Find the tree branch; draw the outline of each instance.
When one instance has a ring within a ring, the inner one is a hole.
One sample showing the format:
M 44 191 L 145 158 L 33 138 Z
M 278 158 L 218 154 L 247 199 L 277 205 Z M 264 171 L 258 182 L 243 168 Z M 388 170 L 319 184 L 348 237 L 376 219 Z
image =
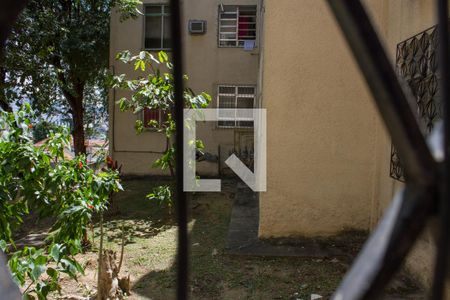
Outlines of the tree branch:
M 29 1 L 27 0 L 2 0 L 2 7 L 0 11 L 0 58 L 2 58 L 2 54 L 4 50 L 5 43 L 13 25 L 17 19 L 20 13 Z

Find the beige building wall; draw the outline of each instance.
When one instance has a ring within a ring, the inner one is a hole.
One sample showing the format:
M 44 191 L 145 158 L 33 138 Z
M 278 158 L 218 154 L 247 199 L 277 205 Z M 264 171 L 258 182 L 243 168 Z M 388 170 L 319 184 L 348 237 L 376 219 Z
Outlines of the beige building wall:
M 267 192 L 260 194 L 260 225 L 259 232 L 261 237 L 300 235 L 305 236 L 332 235 L 348 228 L 368 230 L 371 224 L 371 212 L 373 208 L 374 183 L 377 139 L 376 132 L 379 128 L 379 121 L 365 84 L 343 37 L 324 0 L 266 0 L 264 20 L 263 107 L 267 108 L 268 126 L 268 156 Z
M 391 141 L 372 102 L 371 96 L 337 25 L 324 0 L 265 0 L 263 48 L 264 58 L 262 66 L 263 96 L 262 104 L 268 111 L 268 191 L 260 194 L 261 207 L 259 237 L 332 235 L 346 228 L 359 229 L 374 229 L 401 184 L 389 177 Z M 365 0 L 365 4 L 394 64 L 398 43 L 436 24 L 434 7 L 435 0 Z M 433 231 L 430 225 L 425 231 L 406 261 L 406 267 L 425 285 L 430 286 L 435 252 Z
M 206 91 L 214 98 L 210 107 L 216 107 L 217 88 L 218 84 L 243 85 L 257 85 L 259 65 L 259 48 L 257 39 L 257 47 L 252 51 L 245 51 L 241 48 L 218 48 L 218 18 L 219 4 L 230 5 L 258 5 L 261 0 L 230 0 L 226 1 L 212 0 L 185 0 L 182 4 L 183 15 L 182 26 L 184 51 L 185 73 L 189 75 L 189 86 L 196 92 Z M 163 135 L 152 131 L 147 131 L 137 136 L 133 124 L 142 116 L 121 112 L 115 102 L 121 98 L 130 95 L 122 90 L 111 91 L 110 101 L 111 131 L 110 129 L 111 152 L 115 160 L 124 165 L 122 170 L 125 175 L 163 174 L 160 170 L 151 168 L 152 163 L 157 159 L 165 148 L 165 141 Z M 120 22 L 118 14 L 113 14 L 111 21 L 111 31 L 110 62 L 114 69 L 115 74 L 127 73 L 132 76 L 136 74 L 131 67 L 118 62 L 114 58 L 117 52 L 128 49 L 134 53 L 144 50 L 143 38 L 144 32 L 144 17 L 142 16 L 135 20 Z M 210 122 L 198 126 L 197 136 L 204 141 L 207 152 L 218 155 L 219 145 L 222 149 L 222 160 L 226 159 L 223 154 L 227 154 L 233 148 L 238 137 L 247 131 L 252 135 L 252 131 L 223 128 L 219 128 L 216 123 Z M 207 21 L 207 32 L 203 35 L 189 35 L 187 22 L 191 19 Z M 197 169 L 200 174 L 213 175 L 218 174 L 218 163 L 202 162 L 197 164 Z M 168 3 L 168 1 L 144 0 L 144 4 L 156 3 L 154 4 Z

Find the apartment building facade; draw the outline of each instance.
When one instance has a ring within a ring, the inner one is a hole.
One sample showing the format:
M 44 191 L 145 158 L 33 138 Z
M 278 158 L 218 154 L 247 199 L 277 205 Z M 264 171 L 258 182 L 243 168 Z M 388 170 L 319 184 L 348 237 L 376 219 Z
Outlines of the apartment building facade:
M 205 91 L 212 96 L 211 108 L 219 107 L 228 108 L 252 108 L 258 106 L 257 78 L 259 73 L 260 29 L 259 23 L 261 6 L 260 0 L 235 0 L 226 2 L 217 0 L 187 0 L 182 3 L 183 15 L 182 26 L 185 64 L 184 71 L 189 77 L 188 86 L 195 92 Z M 127 175 L 161 175 L 165 173 L 158 169 L 150 167 L 165 149 L 165 135 L 148 129 L 138 136 L 134 128 L 135 121 L 139 119 L 146 123 L 150 120 L 160 120 L 161 114 L 156 111 L 148 111 L 138 114 L 120 112 L 116 101 L 130 94 L 124 91 L 116 90 L 110 92 L 109 110 L 110 114 L 110 132 L 111 154 L 123 167 L 122 172 Z M 164 50 L 170 55 L 171 40 L 170 35 L 170 15 L 167 1 L 155 0 L 144 0 L 141 9 L 143 15 L 134 20 L 121 21 L 118 14 L 112 14 L 111 26 L 110 63 L 115 74 L 126 74 L 131 77 L 137 76 L 132 67 L 114 59 L 119 51 L 128 50 L 136 54 L 144 49 L 153 52 Z M 234 117 L 223 117 L 217 122 L 207 122 L 198 126 L 197 137 L 203 140 L 209 159 L 197 163 L 197 171 L 203 175 L 215 175 L 228 172 L 226 166 L 223 162 L 231 152 L 245 153 L 250 157 L 252 149 L 253 125 L 251 120 Z

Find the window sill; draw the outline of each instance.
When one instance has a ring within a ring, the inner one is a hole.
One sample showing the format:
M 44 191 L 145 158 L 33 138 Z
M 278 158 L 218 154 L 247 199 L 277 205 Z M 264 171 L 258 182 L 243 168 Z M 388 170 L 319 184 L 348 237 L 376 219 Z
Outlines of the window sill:
M 244 46 L 222 46 L 218 45 L 218 48 L 231 48 L 235 49 L 236 48 L 240 49 L 244 49 Z M 258 49 L 258 47 L 256 46 L 252 49 L 254 50 L 247 50 L 250 52 Z
M 146 127 L 145 126 L 142 132 L 142 133 L 147 132 L 158 133 L 162 133 L 164 132 L 159 132 L 158 129 L 154 128 Z
M 172 52 L 172 49 L 167 49 L 163 48 L 159 49 L 158 48 L 152 49 L 154 48 L 150 49 L 142 48 L 142 51 L 155 52 L 163 51 L 168 52 Z
M 252 50 L 244 50 L 244 47 L 224 46 L 218 46 L 219 49 L 240 49 L 242 52 L 247 53 L 251 55 L 259 55 L 260 53 L 258 48 L 256 47 Z
M 235 127 L 231 126 L 229 127 L 225 126 L 221 126 L 217 125 L 215 127 L 216 130 L 224 130 L 231 129 L 244 130 L 253 131 L 254 129 L 254 127 L 239 127 L 233 126 Z

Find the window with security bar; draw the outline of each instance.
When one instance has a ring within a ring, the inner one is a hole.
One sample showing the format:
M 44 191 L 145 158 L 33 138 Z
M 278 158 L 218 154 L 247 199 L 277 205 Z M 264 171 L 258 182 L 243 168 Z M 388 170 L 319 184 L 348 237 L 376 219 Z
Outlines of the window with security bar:
M 243 128 L 253 128 L 253 116 L 245 115 L 244 113 L 240 113 L 237 109 L 252 109 L 255 105 L 255 92 L 256 88 L 253 86 L 240 86 L 220 85 L 218 88 L 218 108 L 227 109 L 227 113 L 219 110 L 218 115 L 218 126 L 224 128 L 234 128 L 238 127 Z
M 219 8 L 219 47 L 244 47 L 245 41 L 256 41 L 256 31 L 257 9 L 257 5 L 249 6 L 221 5 Z
M 171 34 L 170 25 L 170 13 L 169 6 L 160 4 L 158 5 L 145 5 L 145 31 L 144 46 L 146 50 L 170 50 L 172 46 Z
M 441 119 L 442 113 L 441 104 L 439 100 L 438 78 L 437 49 L 438 40 L 437 35 L 437 27 L 435 26 L 411 37 L 397 45 L 396 60 L 396 70 L 399 76 L 406 81 L 415 97 L 417 113 L 419 117 L 422 126 L 425 130 L 425 134 L 429 134 L 432 130 L 437 120 Z M 397 180 L 404 181 L 404 173 L 401 161 L 396 148 L 392 145 L 391 150 L 390 176 Z
M 142 118 L 143 124 L 145 128 L 155 128 L 155 126 L 153 125 L 160 126 L 167 120 L 166 116 L 166 112 L 160 109 L 155 109 L 145 108 L 142 114 Z

